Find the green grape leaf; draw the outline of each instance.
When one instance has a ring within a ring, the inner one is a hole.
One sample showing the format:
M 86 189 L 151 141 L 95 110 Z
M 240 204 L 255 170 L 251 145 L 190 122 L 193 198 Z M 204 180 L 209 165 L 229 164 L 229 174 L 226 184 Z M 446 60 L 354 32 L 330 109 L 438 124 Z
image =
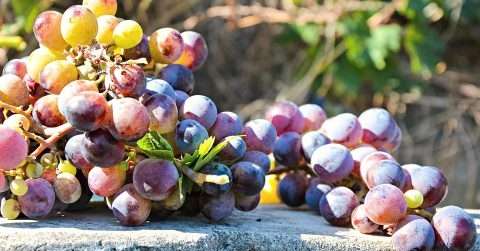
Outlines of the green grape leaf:
M 165 159 L 169 160 L 173 160 L 174 156 L 173 149 L 166 139 L 164 139 L 161 135 L 154 131 L 150 131 L 143 137 L 137 141 L 137 145 L 142 151 L 144 153 L 151 158 Z
M 400 26 L 396 24 L 389 25 L 385 25 L 378 27 L 374 28 L 371 32 L 371 36 L 366 40 L 367 50 L 370 57 L 375 67 L 380 70 L 384 69 L 386 66 L 386 59 L 391 52 L 398 52 L 400 48 L 401 42 L 401 32 L 402 30 Z
M 198 152 L 200 157 L 204 157 L 205 156 L 209 153 L 213 146 L 215 142 L 215 137 L 210 137 L 208 138 L 202 142 L 198 148 Z

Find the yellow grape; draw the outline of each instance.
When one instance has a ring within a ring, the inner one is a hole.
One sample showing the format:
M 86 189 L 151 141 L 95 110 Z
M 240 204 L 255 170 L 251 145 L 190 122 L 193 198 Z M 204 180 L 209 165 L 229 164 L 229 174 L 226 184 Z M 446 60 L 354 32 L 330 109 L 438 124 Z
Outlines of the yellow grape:
M 26 167 L 26 173 L 27 177 L 32 178 L 38 178 L 42 176 L 44 169 L 44 168 L 40 163 L 36 162 L 32 163 L 29 163 Z
M 113 31 L 120 21 L 119 19 L 114 16 L 108 15 L 104 15 L 106 16 L 101 16 L 97 19 L 98 23 L 98 30 L 96 38 L 97 42 L 105 46 L 109 45 L 113 43 Z
M 45 67 L 41 73 L 40 82 L 40 86 L 48 92 L 54 94 L 59 94 L 64 87 L 69 83 L 73 81 L 78 79 L 78 72 L 76 66 L 72 63 L 65 60 L 57 60 L 52 62 L 45 66 Z
M 36 82 L 40 82 L 40 75 L 45 66 L 51 62 L 62 58 L 60 55 L 44 47 L 42 47 L 33 51 L 30 55 L 27 62 L 27 72 L 30 77 Z
M 117 10 L 117 0 L 83 0 L 83 5 L 90 9 L 94 14 L 98 17 L 105 15 L 115 15 Z
M 408 207 L 414 209 L 420 207 L 423 203 L 424 200 L 423 195 L 420 191 L 411 189 L 413 190 L 409 190 L 404 193 L 404 197 Z
M 30 129 L 30 124 L 31 126 L 30 120 L 25 116 L 21 114 L 14 114 L 10 116 L 3 122 L 3 125 L 15 130 L 20 131 L 24 130 L 27 131 Z
M 28 190 L 28 187 L 26 183 L 23 179 L 17 177 L 17 178 L 11 181 L 10 186 L 11 193 L 18 196 L 22 196 L 26 194 Z
M 68 46 L 61 34 L 60 27 L 61 22 L 62 14 L 56 11 L 45 11 L 40 14 L 36 19 L 33 27 L 33 31 L 36 38 L 39 43 L 44 46 L 52 50 L 58 51 L 62 51 Z
M 61 24 L 61 31 L 62 35 L 66 42 L 72 46 L 84 45 L 88 45 L 92 43 L 97 34 L 98 26 L 96 17 L 93 12 L 89 9 L 83 6 L 79 5 L 74 5 L 66 10 L 62 17 Z
M 11 105 L 17 106 L 26 105 L 29 103 L 28 95 L 29 95 L 27 87 L 22 79 L 15 75 L 11 74 L 7 74 L 0 77 L 0 100 Z
M 9 220 L 12 220 L 17 219 L 20 213 L 20 206 L 17 200 L 13 199 L 8 199 L 3 198 L 0 205 L 0 212 L 2 216 L 3 217 Z
M 62 161 L 58 166 L 60 172 L 65 173 L 69 173 L 75 176 L 77 171 L 77 169 L 70 161 L 66 160 L 64 161 Z
M 126 49 L 133 48 L 141 42 L 143 34 L 143 30 L 141 26 L 136 22 L 132 20 L 126 20 L 119 23 L 115 28 L 113 34 L 113 39 L 116 45 L 121 48 Z

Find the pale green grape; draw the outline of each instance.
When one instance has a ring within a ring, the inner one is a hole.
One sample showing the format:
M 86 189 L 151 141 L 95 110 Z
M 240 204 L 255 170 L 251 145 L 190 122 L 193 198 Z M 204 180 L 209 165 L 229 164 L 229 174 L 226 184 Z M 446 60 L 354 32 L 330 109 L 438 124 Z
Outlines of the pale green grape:
M 407 204 L 408 208 L 412 208 L 412 209 L 420 207 L 423 203 L 423 195 L 420 191 L 416 190 L 409 190 L 404 193 L 405 200 Z
M 120 20 L 114 16 L 108 15 L 104 15 L 106 16 L 101 16 L 97 19 L 98 23 L 98 30 L 96 38 L 97 42 L 105 46 L 109 45 L 113 43 L 113 32 L 116 26 L 119 24 Z
M 32 162 L 34 163 L 29 163 L 26 167 L 26 169 L 25 169 L 27 177 L 32 178 L 37 178 L 41 177 L 44 171 L 44 168 L 40 163 L 36 162 Z
M 74 5 L 66 10 L 62 17 L 61 26 L 61 32 L 63 37 L 66 42 L 72 46 L 84 45 L 88 45 L 92 43 L 96 36 L 98 27 L 97 19 L 94 13 L 89 9 L 84 6 L 78 5 Z
M 66 160 L 64 161 L 62 161 L 58 166 L 59 171 L 63 173 L 69 173 L 73 175 L 76 175 L 77 169 L 70 161 Z
M 15 178 L 15 179 L 11 181 L 10 186 L 11 193 L 18 196 L 22 196 L 26 194 L 28 190 L 28 187 L 25 181 L 22 179 L 18 177 Z
M 0 205 L 0 212 L 3 217 L 10 220 L 14 220 L 14 219 L 18 218 L 18 217 L 20 213 L 20 206 L 17 200 L 13 199 L 7 199 L 3 198 Z
M 136 22 L 132 20 L 126 20 L 119 23 L 115 28 L 113 32 L 113 39 L 115 44 L 119 47 L 125 49 L 133 48 L 140 43 L 142 39 L 143 33 L 142 27 Z

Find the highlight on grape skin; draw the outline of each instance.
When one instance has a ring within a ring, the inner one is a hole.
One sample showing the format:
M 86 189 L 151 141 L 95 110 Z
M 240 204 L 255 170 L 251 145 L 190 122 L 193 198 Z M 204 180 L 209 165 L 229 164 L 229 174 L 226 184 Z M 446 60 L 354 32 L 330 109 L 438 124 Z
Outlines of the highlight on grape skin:
M 268 121 L 263 119 L 255 119 L 257 120 L 252 120 L 246 123 L 244 126 L 242 134 L 246 135 L 245 136 L 245 141 L 247 144 L 247 150 L 254 150 L 263 152 L 267 154 L 271 153 L 277 136 L 276 128 Z
M 173 193 L 176 188 L 179 177 L 177 169 L 171 162 L 164 160 L 153 160 L 147 159 L 142 161 L 135 167 L 133 175 L 133 184 L 136 190 L 141 196 L 150 200 L 159 201 L 163 200 Z
M 340 186 L 333 189 L 323 196 L 319 203 L 320 212 L 323 217 L 327 221 L 331 224 L 337 226 L 346 226 L 350 224 L 351 220 L 351 215 L 353 211 L 359 204 L 359 202 L 355 194 L 349 188 Z
M 354 165 L 352 157 L 348 149 L 342 145 L 336 144 L 328 144 L 320 147 L 313 153 L 310 164 L 312 169 L 323 181 L 328 182 L 335 182 L 340 180 L 346 177 L 350 174 L 353 169 L 353 165 Z
M 278 135 L 280 136 L 284 133 L 289 132 L 294 132 L 301 133 L 304 128 L 304 118 L 297 105 L 292 102 L 288 101 L 281 101 L 274 104 L 266 111 L 265 118 L 272 123 L 276 130 Z

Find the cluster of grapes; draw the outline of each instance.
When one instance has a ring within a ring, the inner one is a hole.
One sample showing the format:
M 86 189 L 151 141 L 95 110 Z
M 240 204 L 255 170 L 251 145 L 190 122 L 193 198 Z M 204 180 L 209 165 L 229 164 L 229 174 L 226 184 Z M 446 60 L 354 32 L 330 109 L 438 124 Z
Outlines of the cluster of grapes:
M 205 41 L 200 34 L 192 31 L 179 32 L 171 28 L 160 28 L 147 38 L 138 22 L 116 18 L 117 0 L 84 0 L 82 5 L 71 6 L 62 14 L 55 11 L 45 11 L 38 16 L 34 24 L 34 34 L 40 45 L 28 58 L 12 60 L 4 68 L 0 81 L 0 106 L 3 113 L 0 129 L 0 169 L 1 215 L 8 219 L 16 219 L 21 214 L 37 220 L 64 210 L 83 210 L 94 194 L 105 198 L 105 202 L 122 225 L 139 225 L 144 223 L 150 215 L 163 216 L 174 213 L 193 215 L 201 213 L 210 220 L 217 221 L 229 216 L 234 210 L 249 211 L 257 207 L 269 165 L 268 155 L 247 151 L 249 144 L 258 144 L 248 130 L 246 140 L 242 139 L 243 123 L 234 112 L 217 112 L 217 107 L 209 97 L 192 94 L 195 85 L 193 73 L 206 62 L 208 51 Z
M 269 140 L 269 148 L 273 153 L 277 167 L 269 172 L 273 174 L 280 174 L 281 179 L 278 185 L 278 195 L 283 203 L 291 207 L 298 207 L 305 203 L 333 226 L 350 226 L 362 233 L 383 233 L 392 236 L 393 244 L 396 250 L 430 250 L 434 249 L 467 250 L 474 245 L 476 238 L 476 229 L 473 219 L 461 208 L 454 206 L 434 209 L 447 195 L 447 181 L 443 173 L 436 167 L 413 164 L 400 165 L 391 154 L 399 146 L 401 139 L 401 130 L 389 112 L 380 108 L 373 108 L 365 111 L 358 117 L 353 114 L 345 113 L 328 118 L 321 107 L 313 104 L 308 104 L 298 107 L 292 102 L 282 101 L 276 103 L 267 110 L 265 117 L 273 126 L 263 130 L 263 134 L 271 133 Z M 276 130 L 278 137 L 274 138 Z

